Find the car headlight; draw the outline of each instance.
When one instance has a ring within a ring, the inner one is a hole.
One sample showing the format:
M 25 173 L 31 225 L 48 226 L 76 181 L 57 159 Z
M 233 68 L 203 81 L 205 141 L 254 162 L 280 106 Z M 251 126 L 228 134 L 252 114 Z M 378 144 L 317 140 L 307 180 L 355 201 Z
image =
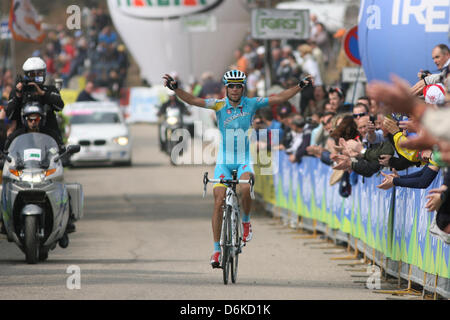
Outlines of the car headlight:
M 167 119 L 167 123 L 170 125 L 174 125 L 178 122 L 178 118 L 176 117 L 168 117 Z
M 128 137 L 121 136 L 123 137 L 118 137 L 113 139 L 113 141 L 117 144 L 121 146 L 125 146 L 128 145 L 129 141 Z

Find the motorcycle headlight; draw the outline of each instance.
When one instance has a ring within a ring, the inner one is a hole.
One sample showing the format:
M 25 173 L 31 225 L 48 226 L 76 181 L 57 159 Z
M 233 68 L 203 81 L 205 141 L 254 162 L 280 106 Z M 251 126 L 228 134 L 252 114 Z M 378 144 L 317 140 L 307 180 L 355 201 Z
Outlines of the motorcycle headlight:
M 34 183 L 38 183 L 43 182 L 46 176 L 45 172 L 43 171 L 39 172 L 23 172 L 21 176 L 20 175 L 20 180 L 25 182 Z
M 57 171 L 55 167 L 52 169 L 34 172 L 23 171 L 21 170 L 11 169 L 9 170 L 11 174 L 18 178 L 18 180 L 30 183 L 38 183 L 43 182 L 45 178 L 53 174 Z
M 128 145 L 129 141 L 128 137 L 122 136 L 123 137 L 118 137 L 113 139 L 113 141 L 117 144 L 121 146 L 125 146 Z
M 170 125 L 174 125 L 178 122 L 178 118 L 176 117 L 168 117 L 167 119 L 167 123 Z

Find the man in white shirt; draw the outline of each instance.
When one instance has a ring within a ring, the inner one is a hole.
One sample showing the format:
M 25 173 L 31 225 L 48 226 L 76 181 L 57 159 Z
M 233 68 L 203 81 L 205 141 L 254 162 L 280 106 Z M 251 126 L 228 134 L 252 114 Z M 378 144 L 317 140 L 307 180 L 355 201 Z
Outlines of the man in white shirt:
M 303 131 L 305 124 L 306 124 L 304 120 L 300 115 L 296 115 L 293 119 L 291 129 L 292 127 L 293 138 L 290 146 L 286 149 L 286 153 L 290 155 L 296 154 L 295 153 L 298 147 L 302 144 L 303 138 Z
M 301 66 L 303 72 L 312 76 L 314 80 L 315 85 L 318 86 L 322 85 L 323 83 L 320 72 L 319 66 L 317 62 L 314 58 L 312 54 L 312 47 L 307 44 L 303 44 L 298 47 L 298 52 L 299 50 L 302 60 L 303 61 L 299 61 L 299 65 Z

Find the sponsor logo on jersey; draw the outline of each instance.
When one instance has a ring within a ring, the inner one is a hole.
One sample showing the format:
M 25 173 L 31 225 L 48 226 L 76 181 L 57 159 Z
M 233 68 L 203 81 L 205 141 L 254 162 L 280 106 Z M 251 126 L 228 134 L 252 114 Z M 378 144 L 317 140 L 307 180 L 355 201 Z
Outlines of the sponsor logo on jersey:
M 243 112 L 232 116 L 228 118 L 224 121 L 224 126 L 227 126 L 230 122 L 235 120 L 241 117 L 250 116 L 250 113 L 246 112 Z

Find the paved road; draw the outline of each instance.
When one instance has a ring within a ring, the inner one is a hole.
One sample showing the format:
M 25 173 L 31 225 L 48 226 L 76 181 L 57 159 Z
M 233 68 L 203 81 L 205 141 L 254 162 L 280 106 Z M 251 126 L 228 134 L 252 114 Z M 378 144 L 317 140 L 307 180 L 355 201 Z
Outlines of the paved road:
M 49 260 L 37 265 L 24 264 L 24 256 L 15 245 L 0 238 L 0 299 L 202 299 L 382 299 L 386 296 L 373 293 L 362 284 L 354 282 L 352 275 L 365 273 L 348 272 L 328 255 L 306 244 L 312 240 L 294 239 L 287 229 L 275 224 L 272 219 L 260 214 L 253 214 L 254 238 L 245 249 L 240 258 L 238 284 L 223 286 L 221 270 L 212 270 L 209 263 L 212 246 L 212 238 L 210 218 L 213 201 L 210 187 L 207 199 L 202 199 L 202 176 L 204 171 L 213 172 L 213 167 L 193 166 L 173 167 L 169 165 L 168 157 L 158 151 L 156 136 L 156 127 L 148 125 L 136 125 L 131 128 L 134 139 L 133 167 L 72 169 L 67 172 L 67 180 L 83 183 L 85 195 L 85 218 L 77 223 L 77 232 L 70 237 L 70 246 L 66 249 L 57 248 L 50 253 Z M 72 265 L 81 271 L 81 289 L 67 289 L 67 281 L 71 274 L 66 271 Z

